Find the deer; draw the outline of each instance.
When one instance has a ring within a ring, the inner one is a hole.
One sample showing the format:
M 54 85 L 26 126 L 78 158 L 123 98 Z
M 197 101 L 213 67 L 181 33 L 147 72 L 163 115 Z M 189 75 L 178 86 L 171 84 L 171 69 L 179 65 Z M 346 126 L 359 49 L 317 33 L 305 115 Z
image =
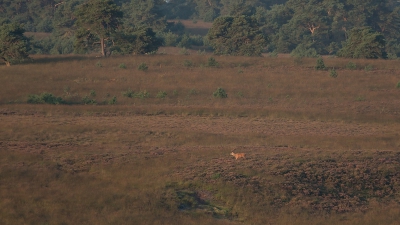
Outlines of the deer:
M 245 153 L 237 153 L 231 152 L 230 156 L 231 155 L 234 156 L 236 160 L 239 158 L 244 158 L 245 160 Z

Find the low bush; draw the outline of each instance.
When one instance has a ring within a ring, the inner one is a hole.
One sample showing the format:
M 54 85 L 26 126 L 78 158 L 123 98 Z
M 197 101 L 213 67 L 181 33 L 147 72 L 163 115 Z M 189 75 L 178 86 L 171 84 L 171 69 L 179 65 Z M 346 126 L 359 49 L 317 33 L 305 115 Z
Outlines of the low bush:
M 326 68 L 326 66 L 325 65 L 322 57 L 319 57 L 316 62 L 316 64 L 315 69 L 318 70 L 325 70 Z
M 27 103 L 34 104 L 63 104 L 65 103 L 61 97 L 58 97 L 50 93 L 46 93 L 46 92 L 39 95 L 29 95 L 28 98 Z
M 144 98 L 148 98 L 150 97 L 150 93 L 145 90 L 144 91 L 138 92 L 138 93 L 134 95 L 134 97 L 144 99 Z
M 117 97 L 116 96 L 112 96 L 114 97 L 108 101 L 109 106 L 110 105 L 113 105 L 117 103 Z
M 138 70 L 145 71 L 149 70 L 148 69 L 148 65 L 147 67 L 146 63 L 142 63 L 138 66 Z
M 126 63 L 121 63 L 119 66 L 119 68 L 124 69 L 126 69 L 127 68 L 125 64 Z
M 156 98 L 159 98 L 164 99 L 167 95 L 168 94 L 164 91 L 159 91 L 156 96 Z
M 303 44 L 299 44 L 291 53 L 291 56 L 294 57 L 298 57 L 303 58 L 301 57 L 312 58 L 317 58 L 319 56 L 317 52 L 314 48 L 310 47 L 307 46 Z
M 215 59 L 214 57 L 209 57 L 207 62 L 207 66 L 210 67 L 217 67 L 219 64 Z
M 349 62 L 346 66 L 346 68 L 352 70 L 356 70 L 357 69 L 357 65 L 353 62 Z
M 335 69 L 333 68 L 334 69 L 330 70 L 330 75 L 329 73 L 330 77 L 335 78 L 337 77 L 337 73 Z
M 219 98 L 226 98 L 228 97 L 225 90 L 219 87 L 213 94 L 214 97 Z
M 122 93 L 122 95 L 126 97 L 131 98 L 135 97 L 135 95 L 134 91 L 129 88 L 128 90 Z
M 87 95 L 82 98 L 82 103 L 86 105 L 93 105 L 97 104 L 96 100 L 91 98 Z

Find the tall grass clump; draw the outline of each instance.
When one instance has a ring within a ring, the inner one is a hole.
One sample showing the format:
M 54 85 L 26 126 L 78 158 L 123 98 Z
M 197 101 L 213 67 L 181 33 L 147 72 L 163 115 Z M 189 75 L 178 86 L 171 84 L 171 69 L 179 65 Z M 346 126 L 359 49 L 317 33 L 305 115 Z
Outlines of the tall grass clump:
M 219 98 L 226 98 L 228 97 L 225 90 L 224 89 L 219 87 L 213 94 L 214 97 Z
M 330 70 L 330 74 L 329 72 L 330 77 L 335 78 L 338 76 L 338 75 L 335 69 L 333 68 L 334 69 Z
M 210 67 L 218 67 L 219 63 L 216 61 L 214 57 L 209 57 L 207 62 L 207 66 Z
M 168 94 L 164 91 L 159 91 L 156 96 L 156 98 L 159 98 L 164 99 L 167 95 Z
M 117 103 L 117 97 L 115 96 L 113 96 L 112 99 L 111 98 L 108 102 L 109 105 L 113 105 Z
M 357 65 L 353 62 L 349 62 L 346 66 L 346 68 L 352 70 L 356 70 L 357 69 Z
M 148 65 L 147 67 L 146 63 L 142 63 L 138 66 L 138 70 L 143 71 L 147 71 L 148 69 Z
M 133 95 L 137 98 L 143 99 L 148 98 L 150 97 L 150 93 L 145 90 L 140 92 L 136 93 L 138 94 Z
M 34 104 L 52 104 L 56 105 L 59 104 L 63 104 L 65 103 L 61 97 L 58 97 L 50 93 L 46 93 L 46 92 L 39 95 L 29 95 L 28 98 L 27 103 Z
M 121 63 L 119 66 L 119 68 L 124 69 L 126 69 L 127 68 L 125 64 L 126 63 Z
M 366 66 L 365 67 L 365 71 L 372 71 L 373 70 L 373 66 L 372 65 L 368 65 Z
M 97 104 L 96 100 L 91 98 L 87 95 L 82 98 L 82 103 L 86 105 L 93 105 Z
M 127 91 L 123 92 L 122 93 L 123 96 L 126 97 L 131 98 L 135 97 L 135 95 L 134 91 L 129 88 Z

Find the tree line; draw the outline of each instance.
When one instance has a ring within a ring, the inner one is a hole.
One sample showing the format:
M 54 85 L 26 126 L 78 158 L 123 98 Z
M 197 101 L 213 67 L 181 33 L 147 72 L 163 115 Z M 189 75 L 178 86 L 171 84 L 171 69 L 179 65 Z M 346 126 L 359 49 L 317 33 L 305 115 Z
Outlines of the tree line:
M 14 33 L 9 33 L 11 24 L 18 31 L 44 32 L 51 33 L 49 37 L 39 40 L 20 39 L 24 42 L 31 42 L 30 47 L 26 47 L 26 51 L 33 53 L 55 54 L 84 53 L 96 49 L 104 56 L 111 54 L 141 54 L 156 51 L 160 45 L 187 47 L 194 45 L 210 46 L 216 54 L 243 55 L 259 55 L 263 52 L 288 53 L 301 56 L 313 56 L 327 54 L 357 58 L 395 58 L 400 56 L 400 4 L 393 0 L 212 0 L 53 0 L 0 0 L 0 25 L 7 26 L 0 30 L 2 37 L 0 45 L 1 58 L 5 59 L 4 55 L 5 37 L 18 36 Z M 185 27 L 180 23 L 167 22 L 173 19 L 189 19 L 195 22 L 199 20 L 214 22 L 206 38 L 183 33 Z

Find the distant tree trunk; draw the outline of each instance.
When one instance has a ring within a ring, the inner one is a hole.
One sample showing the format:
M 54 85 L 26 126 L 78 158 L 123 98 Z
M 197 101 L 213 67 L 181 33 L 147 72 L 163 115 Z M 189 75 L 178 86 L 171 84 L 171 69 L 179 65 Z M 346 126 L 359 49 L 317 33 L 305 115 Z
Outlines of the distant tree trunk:
M 100 42 L 101 47 L 101 51 L 102 57 L 106 57 L 105 51 L 105 47 L 104 38 L 101 37 L 100 39 L 101 43 Z
M 11 66 L 11 63 L 4 58 L 5 57 L 0 57 L 0 59 L 1 59 L 5 62 L 6 66 Z

